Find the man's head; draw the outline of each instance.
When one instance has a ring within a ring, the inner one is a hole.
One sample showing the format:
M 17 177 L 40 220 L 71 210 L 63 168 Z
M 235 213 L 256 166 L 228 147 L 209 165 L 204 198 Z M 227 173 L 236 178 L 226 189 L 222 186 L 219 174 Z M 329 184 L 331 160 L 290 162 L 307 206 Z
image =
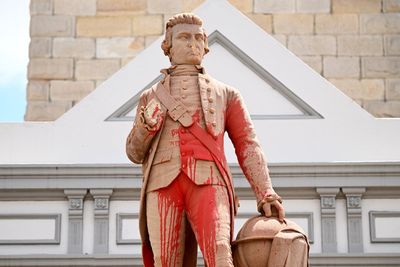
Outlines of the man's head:
M 161 46 L 164 52 L 170 59 L 171 63 L 175 65 L 184 64 L 193 64 L 197 65 L 201 64 L 203 56 L 209 51 L 207 37 L 202 26 L 202 20 L 197 16 L 191 13 L 182 13 L 174 16 L 169 19 L 166 25 L 165 37 Z

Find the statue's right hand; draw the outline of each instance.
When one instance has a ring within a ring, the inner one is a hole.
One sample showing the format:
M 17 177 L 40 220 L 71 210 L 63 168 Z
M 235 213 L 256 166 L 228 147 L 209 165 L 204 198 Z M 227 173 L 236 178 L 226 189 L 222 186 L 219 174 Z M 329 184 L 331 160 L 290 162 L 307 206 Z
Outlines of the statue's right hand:
M 162 122 L 162 113 L 160 102 L 159 104 L 157 101 L 151 100 L 146 107 L 141 107 L 141 110 L 143 115 L 144 121 L 149 127 L 152 131 L 156 131 L 157 129 L 158 131 L 161 126 Z

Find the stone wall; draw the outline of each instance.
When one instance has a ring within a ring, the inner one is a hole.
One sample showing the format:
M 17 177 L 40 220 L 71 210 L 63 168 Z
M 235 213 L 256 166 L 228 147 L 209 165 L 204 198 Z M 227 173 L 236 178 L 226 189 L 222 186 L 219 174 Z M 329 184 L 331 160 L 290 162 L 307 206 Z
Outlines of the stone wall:
M 27 89 L 28 104 L 25 119 L 29 121 L 55 120 L 155 40 L 164 31 L 164 23 L 172 14 L 192 10 L 204 1 L 201 0 L 31 0 L 31 21 L 28 75 L 29 83 Z M 400 0 L 230 0 L 231 3 L 310 66 L 363 106 L 369 112 L 378 117 L 400 117 Z

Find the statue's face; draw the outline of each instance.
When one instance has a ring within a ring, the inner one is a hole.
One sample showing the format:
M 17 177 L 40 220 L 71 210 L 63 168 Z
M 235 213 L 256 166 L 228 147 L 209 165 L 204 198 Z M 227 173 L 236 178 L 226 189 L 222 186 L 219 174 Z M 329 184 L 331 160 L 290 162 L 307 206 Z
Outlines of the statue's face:
M 183 64 L 196 65 L 200 65 L 204 55 L 205 51 L 204 49 L 205 45 L 204 34 L 202 29 L 200 25 L 188 24 L 178 24 L 172 27 L 172 46 L 170 49 L 171 64 L 176 65 Z

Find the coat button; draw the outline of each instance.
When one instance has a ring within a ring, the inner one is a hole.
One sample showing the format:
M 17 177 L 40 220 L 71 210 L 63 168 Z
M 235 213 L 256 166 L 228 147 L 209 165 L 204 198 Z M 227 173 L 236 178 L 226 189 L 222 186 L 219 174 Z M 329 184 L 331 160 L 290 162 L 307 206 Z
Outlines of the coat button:
M 208 100 L 208 102 L 212 103 L 214 101 L 212 97 L 209 97 Z
M 206 83 L 209 83 L 211 81 L 209 79 L 205 79 Z
M 214 108 L 210 108 L 209 111 L 212 115 L 213 114 L 215 113 L 215 109 Z
M 186 99 L 186 95 L 181 95 L 182 100 L 183 99 Z
M 212 126 L 215 127 L 216 127 L 217 123 L 216 125 L 216 122 L 212 122 Z
M 207 92 L 211 92 L 211 88 L 209 86 L 207 89 Z
M 182 87 L 182 90 L 187 90 L 187 87 Z

